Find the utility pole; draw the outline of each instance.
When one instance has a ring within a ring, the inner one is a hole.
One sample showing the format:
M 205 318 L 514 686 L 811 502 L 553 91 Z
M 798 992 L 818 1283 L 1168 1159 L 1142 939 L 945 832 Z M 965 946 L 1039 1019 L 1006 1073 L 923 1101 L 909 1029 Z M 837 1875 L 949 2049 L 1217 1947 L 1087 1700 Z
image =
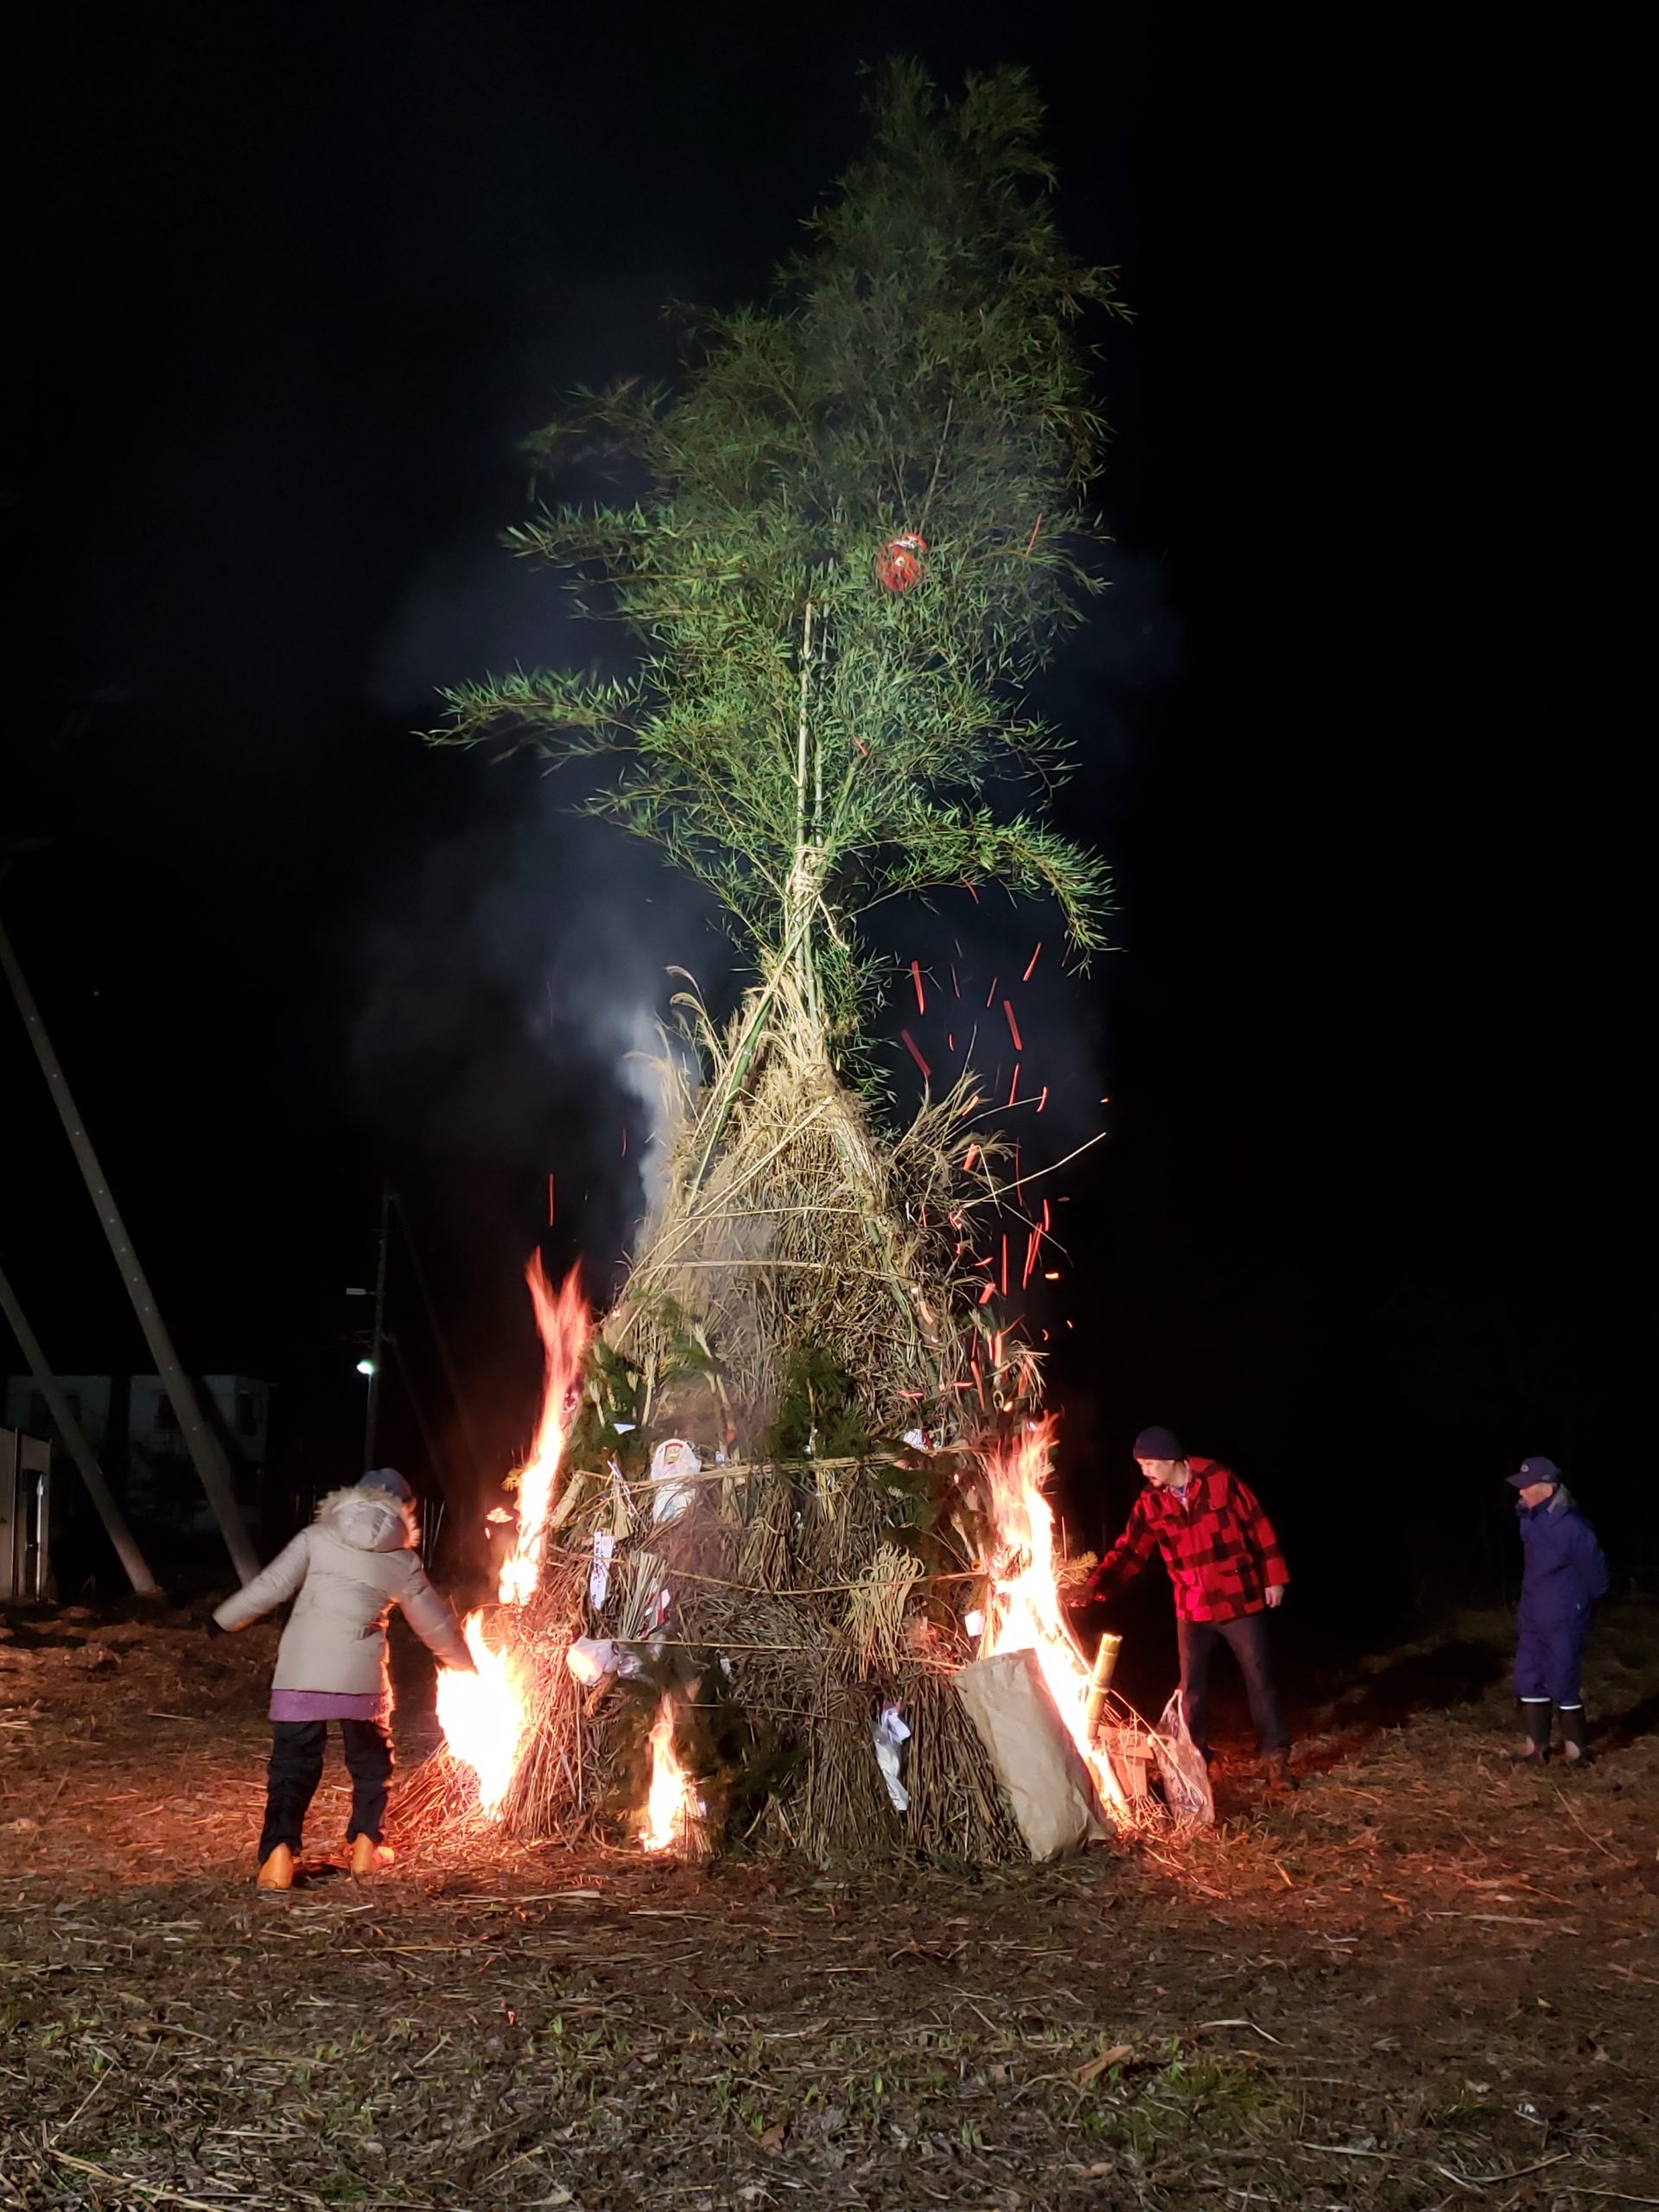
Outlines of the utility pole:
M 381 1376 L 386 1340 L 385 1308 L 391 1195 L 389 1185 L 383 1181 L 381 1198 L 373 1320 L 369 1363 L 364 1450 L 364 1472 L 374 1468 Z
M 237 1572 L 245 1583 L 259 1572 L 260 1562 L 244 1523 L 222 1445 L 203 1416 L 194 1387 L 182 1367 L 77 1109 L 63 1071 L 8 936 L 0 925 L 0 960 L 130 1298 Z
M 0 1306 L 28 1363 L 61 1440 L 79 1472 L 135 1592 L 146 1596 L 160 1594 L 158 1587 L 77 1420 L 3 1269 L 0 1269 Z

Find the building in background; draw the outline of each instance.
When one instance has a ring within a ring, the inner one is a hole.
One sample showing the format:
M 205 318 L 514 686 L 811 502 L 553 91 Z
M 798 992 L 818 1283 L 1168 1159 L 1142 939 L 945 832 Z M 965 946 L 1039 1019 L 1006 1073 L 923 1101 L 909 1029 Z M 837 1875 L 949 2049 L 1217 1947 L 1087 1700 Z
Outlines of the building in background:
M 157 1375 L 60 1376 L 60 1387 L 141 1545 L 164 1580 L 225 1577 L 223 1543 L 174 1408 Z M 50 1553 L 58 1596 L 68 1599 L 91 1580 L 102 1593 L 116 1594 L 124 1584 L 79 1475 L 56 1438 L 54 1424 L 32 1376 L 8 1376 L 1 1427 L 53 1441 Z M 195 1377 L 203 1414 L 217 1428 L 226 1452 L 236 1493 L 250 1528 L 258 1531 L 265 1517 L 270 1388 L 256 1378 L 223 1375 Z
M 45 1596 L 50 1579 L 49 1541 L 51 1450 L 45 1440 L 0 1427 L 0 1602 L 37 1601 Z

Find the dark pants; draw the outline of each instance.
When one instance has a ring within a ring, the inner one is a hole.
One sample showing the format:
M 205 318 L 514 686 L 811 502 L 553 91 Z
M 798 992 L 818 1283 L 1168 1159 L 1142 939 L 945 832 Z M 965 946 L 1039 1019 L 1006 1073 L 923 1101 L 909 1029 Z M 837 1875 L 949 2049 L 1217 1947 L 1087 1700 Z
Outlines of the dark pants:
M 322 1773 L 327 1723 L 321 1721 L 273 1721 L 266 1808 L 258 1854 L 261 1866 L 280 1843 L 299 1853 L 305 1815 Z M 345 1760 L 353 1784 L 353 1806 L 346 1839 L 348 1844 L 360 1834 L 379 1842 L 394 1759 L 389 1731 L 381 1721 L 346 1719 L 340 1721 Z
M 1259 1750 L 1264 1753 L 1288 1749 L 1289 1737 L 1281 1711 L 1273 1679 L 1268 1650 L 1267 1613 L 1259 1611 L 1226 1621 L 1197 1622 L 1178 1619 L 1183 1714 L 1194 1746 L 1209 1756 L 1209 1674 L 1217 1643 L 1224 1640 L 1234 1654 L 1244 1681 Z
M 1535 1625 L 1522 1624 L 1518 1630 L 1514 1672 L 1515 1694 L 1522 1703 L 1553 1703 L 1567 1711 L 1581 1707 L 1580 1669 L 1582 1652 L 1590 1623 L 1588 1607 L 1571 1618 Z

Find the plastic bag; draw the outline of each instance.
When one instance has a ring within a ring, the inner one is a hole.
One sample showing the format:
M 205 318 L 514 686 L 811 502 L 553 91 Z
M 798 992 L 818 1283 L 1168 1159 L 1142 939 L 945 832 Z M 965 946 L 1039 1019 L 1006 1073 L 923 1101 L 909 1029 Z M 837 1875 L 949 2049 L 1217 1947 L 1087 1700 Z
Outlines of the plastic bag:
M 876 1759 L 894 1809 L 902 1814 L 910 1809 L 910 1796 L 900 1778 L 900 1746 L 910 1738 L 912 1732 L 901 1718 L 897 1704 L 888 1704 L 883 1707 L 872 1732 Z
M 566 1666 L 575 1680 L 586 1687 L 594 1687 L 617 1670 L 617 1657 L 614 1647 L 609 1640 L 582 1637 L 575 1639 L 566 1651 Z
M 679 1478 L 701 1475 L 702 1461 L 695 1447 L 684 1440 L 673 1439 L 658 1445 L 652 1455 L 650 1470 L 653 1522 L 659 1523 L 677 1519 L 690 1507 L 696 1497 L 696 1484 Z
M 1215 1818 L 1214 1802 L 1205 1759 L 1193 1743 L 1185 1720 L 1179 1689 L 1171 1695 L 1152 1740 L 1167 1808 L 1174 1820 L 1195 1825 L 1213 1825 Z

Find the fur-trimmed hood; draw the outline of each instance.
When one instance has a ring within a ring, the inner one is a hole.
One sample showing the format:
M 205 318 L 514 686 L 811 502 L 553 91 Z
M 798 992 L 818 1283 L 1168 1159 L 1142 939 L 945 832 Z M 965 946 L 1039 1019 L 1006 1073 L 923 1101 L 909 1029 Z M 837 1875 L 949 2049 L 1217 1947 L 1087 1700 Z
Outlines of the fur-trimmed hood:
M 414 1503 L 397 1500 L 384 1491 L 353 1487 L 337 1490 L 325 1496 L 316 1510 L 315 1522 L 340 1541 L 362 1552 L 391 1552 L 415 1548 L 418 1542 L 418 1529 Z
M 338 1489 L 322 1498 L 315 1520 L 260 1574 L 218 1608 L 214 1617 L 223 1629 L 238 1629 L 290 1597 L 295 1604 L 279 1649 L 274 1688 L 351 1696 L 386 1694 L 385 1624 L 391 1609 L 400 1606 L 409 1624 L 445 1666 L 470 1670 L 474 1662 L 448 1605 L 427 1580 L 417 1553 L 414 1507 L 378 1489 Z

